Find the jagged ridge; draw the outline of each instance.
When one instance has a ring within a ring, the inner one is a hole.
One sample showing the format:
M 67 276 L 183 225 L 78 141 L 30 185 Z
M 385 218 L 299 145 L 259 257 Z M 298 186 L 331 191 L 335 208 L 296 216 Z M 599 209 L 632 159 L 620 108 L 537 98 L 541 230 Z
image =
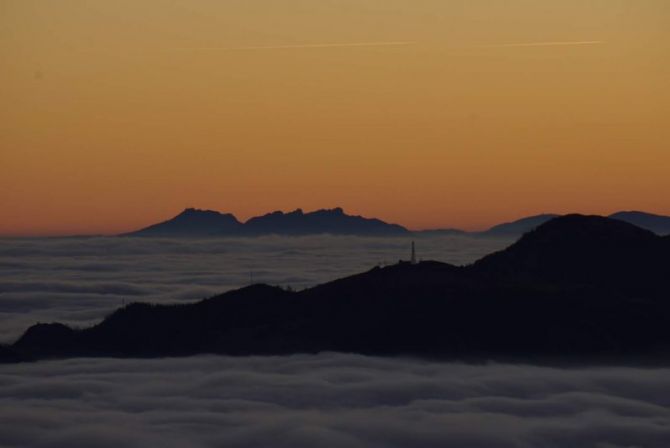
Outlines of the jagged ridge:
M 349 215 L 344 212 L 342 208 L 334 208 L 305 213 L 300 209 L 287 213 L 277 211 L 249 219 L 243 224 L 233 215 L 206 210 L 188 209 L 171 219 L 123 236 L 253 236 L 272 234 L 289 235 L 328 234 L 363 235 L 400 235 L 409 233 L 407 229 L 399 225 L 387 223 L 378 219 Z

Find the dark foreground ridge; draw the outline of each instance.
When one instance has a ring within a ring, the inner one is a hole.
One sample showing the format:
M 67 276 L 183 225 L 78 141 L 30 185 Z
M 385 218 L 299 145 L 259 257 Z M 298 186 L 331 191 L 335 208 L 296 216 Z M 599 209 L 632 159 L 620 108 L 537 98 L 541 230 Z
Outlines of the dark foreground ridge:
M 570 215 L 555 218 L 524 235 L 517 243 L 464 268 L 436 262 L 403 263 L 362 273 L 295 293 L 264 285 L 250 286 L 192 304 L 167 306 L 134 303 L 118 310 L 90 329 L 75 330 L 60 324 L 39 324 L 30 328 L 14 345 L 1 349 L 0 356 L 8 361 L 85 356 L 143 357 L 180 356 L 208 353 L 239 355 L 337 351 L 379 355 L 405 355 L 467 360 L 522 360 L 528 362 L 547 360 L 599 362 L 648 360 L 665 363 L 670 359 L 670 239 L 621 221 L 595 216 Z

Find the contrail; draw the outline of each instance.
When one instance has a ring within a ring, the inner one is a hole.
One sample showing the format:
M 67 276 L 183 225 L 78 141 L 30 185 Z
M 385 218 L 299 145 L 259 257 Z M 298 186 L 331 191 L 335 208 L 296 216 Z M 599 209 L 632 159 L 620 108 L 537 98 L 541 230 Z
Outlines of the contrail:
M 324 48 L 353 47 L 369 47 L 392 46 L 405 46 L 415 44 L 415 42 L 409 41 L 388 41 L 386 42 L 368 42 L 346 43 L 328 43 L 306 44 L 284 45 L 252 46 L 230 47 L 213 47 L 191 48 L 177 48 L 174 50 L 187 51 L 237 51 L 260 50 L 289 49 L 301 49 Z
M 496 47 L 500 48 L 505 47 L 531 47 L 554 46 L 568 46 L 591 45 L 603 44 L 606 42 L 597 40 L 590 41 L 567 41 L 545 42 L 516 43 L 502 44 L 489 45 L 485 45 L 485 47 Z

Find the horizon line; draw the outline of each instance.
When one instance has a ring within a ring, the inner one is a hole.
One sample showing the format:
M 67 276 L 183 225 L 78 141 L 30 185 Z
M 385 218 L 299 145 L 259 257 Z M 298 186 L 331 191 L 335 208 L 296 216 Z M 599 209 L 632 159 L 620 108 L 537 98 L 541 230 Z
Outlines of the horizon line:
M 623 209 L 617 209 L 613 212 L 600 214 L 596 213 L 588 213 L 572 212 L 564 213 L 542 212 L 524 215 L 515 218 L 505 219 L 489 224 L 479 230 L 471 228 L 461 228 L 447 225 L 434 227 L 426 226 L 421 226 L 418 228 L 411 228 L 397 222 L 388 221 L 374 216 L 365 216 L 361 214 L 348 215 L 371 219 L 378 219 L 388 224 L 397 225 L 403 227 L 411 233 L 449 230 L 463 232 L 467 234 L 473 234 L 485 232 L 498 225 L 510 223 L 527 218 L 536 217 L 544 215 L 556 215 L 556 217 L 564 216 L 574 214 L 600 216 L 607 218 L 616 213 L 642 213 L 664 217 L 668 216 L 657 212 L 650 212 L 637 209 L 625 208 Z M 102 237 L 114 237 L 122 235 L 126 233 L 131 233 L 141 229 L 130 229 L 128 230 L 110 232 L 88 233 L 77 232 L 69 233 L 42 233 L 40 232 L 21 234 L 14 233 L 0 234 L 0 239 L 43 238 L 79 238 Z M 187 210 L 207 211 L 223 214 L 232 214 L 237 220 L 237 216 L 231 212 L 223 212 L 206 208 L 186 207 L 176 215 L 168 219 L 172 219 Z M 317 211 L 341 209 L 346 214 L 348 214 L 344 208 L 339 206 L 330 208 L 318 208 L 304 213 L 312 213 Z M 299 207 L 294 209 L 286 209 L 289 211 L 275 210 L 264 214 L 267 214 L 279 211 L 286 214 L 295 211 L 304 209 Z M 243 221 L 239 221 L 243 224 L 247 222 L 250 218 L 263 215 L 255 215 Z M 157 223 L 151 223 L 144 226 L 150 226 Z

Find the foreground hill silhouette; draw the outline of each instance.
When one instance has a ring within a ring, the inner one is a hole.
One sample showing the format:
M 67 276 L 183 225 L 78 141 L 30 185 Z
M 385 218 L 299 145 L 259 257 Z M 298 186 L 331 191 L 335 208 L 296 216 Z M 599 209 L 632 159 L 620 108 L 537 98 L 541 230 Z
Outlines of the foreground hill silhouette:
M 523 236 L 516 244 L 464 267 L 435 262 L 403 263 L 362 273 L 295 293 L 264 285 L 253 285 L 192 304 L 171 306 L 134 303 L 118 310 L 93 327 L 75 330 L 60 324 L 39 324 L 30 328 L 14 345 L 5 348 L 2 355 L 7 361 L 79 356 L 157 357 L 212 353 L 238 355 L 339 351 L 379 355 L 409 355 L 471 360 L 522 360 L 528 362 L 550 360 L 582 362 L 637 361 L 668 362 L 670 354 L 670 237 L 662 237 L 624 222 L 596 216 L 571 215 L 555 218 Z
M 162 237 L 256 236 L 273 234 L 284 235 L 335 234 L 340 235 L 376 235 L 383 236 L 408 234 L 408 230 L 402 226 L 387 223 L 378 219 L 346 214 L 342 208 L 326 209 L 305 213 L 300 209 L 287 213 L 277 211 L 253 218 L 242 224 L 233 214 L 224 214 L 214 211 L 188 208 L 172 219 L 123 235 L 127 236 Z

